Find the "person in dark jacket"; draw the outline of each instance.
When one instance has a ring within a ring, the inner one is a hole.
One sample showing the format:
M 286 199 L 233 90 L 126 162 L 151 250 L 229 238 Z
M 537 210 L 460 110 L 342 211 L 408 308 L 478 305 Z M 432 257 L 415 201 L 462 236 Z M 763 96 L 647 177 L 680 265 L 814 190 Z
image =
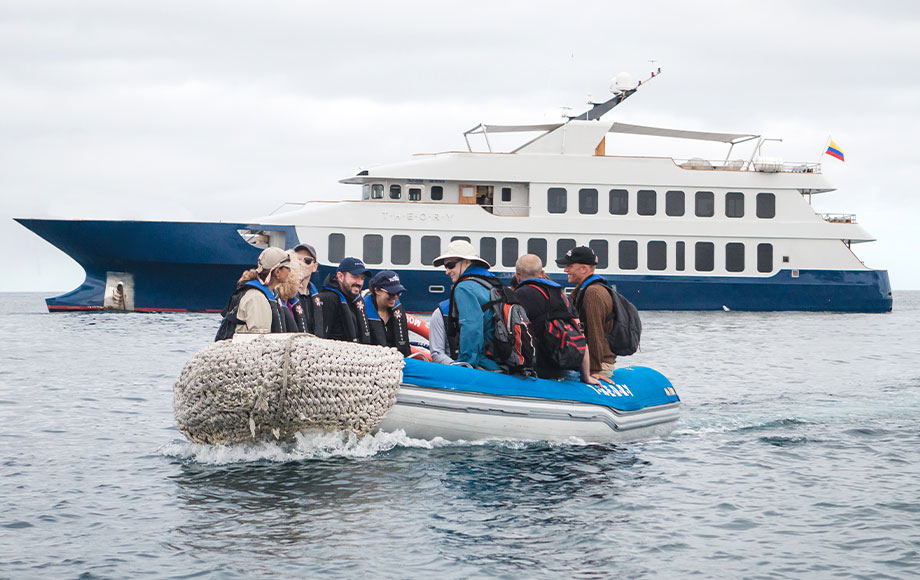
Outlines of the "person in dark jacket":
M 401 284 L 398 274 L 391 270 L 384 270 L 379 272 L 374 276 L 369 285 L 369 291 L 363 297 L 372 343 L 395 348 L 405 356 L 409 356 L 411 351 L 407 321 L 404 309 L 399 300 L 400 294 L 406 290 Z
M 300 244 L 292 250 L 301 259 L 301 281 L 297 295 L 288 302 L 299 332 L 307 332 L 321 338 L 325 338 L 325 333 L 323 321 L 323 303 L 318 290 L 311 280 L 312 274 L 316 272 L 318 265 L 315 248 L 308 244 Z
M 371 273 L 360 259 L 346 256 L 339 265 L 336 272 L 327 277 L 319 294 L 322 304 L 322 312 L 325 336 L 330 339 L 365 343 L 370 344 L 370 331 L 363 301 L 360 295 L 365 279 Z

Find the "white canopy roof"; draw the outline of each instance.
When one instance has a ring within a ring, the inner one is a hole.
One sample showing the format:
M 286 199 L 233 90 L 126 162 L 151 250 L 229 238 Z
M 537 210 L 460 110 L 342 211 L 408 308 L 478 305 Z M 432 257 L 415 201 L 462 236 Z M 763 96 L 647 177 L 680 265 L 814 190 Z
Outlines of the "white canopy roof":
M 612 125 L 608 132 L 689 139 L 730 143 L 738 143 L 759 137 L 759 135 L 751 134 L 718 133 L 661 128 L 615 122 Z M 563 122 L 556 123 L 531 125 L 489 125 L 481 124 L 465 133 L 465 135 L 473 134 L 494 133 L 551 131 L 561 127 Z

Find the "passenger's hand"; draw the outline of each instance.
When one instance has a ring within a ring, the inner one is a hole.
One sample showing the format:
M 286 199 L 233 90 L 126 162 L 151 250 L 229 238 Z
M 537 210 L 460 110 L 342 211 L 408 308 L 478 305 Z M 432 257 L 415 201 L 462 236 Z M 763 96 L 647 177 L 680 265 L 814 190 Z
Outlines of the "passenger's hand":
M 593 373 L 590 378 L 594 379 L 595 382 L 591 382 L 588 384 L 595 384 L 599 385 L 608 384 L 614 384 L 613 379 L 605 375 L 598 373 Z

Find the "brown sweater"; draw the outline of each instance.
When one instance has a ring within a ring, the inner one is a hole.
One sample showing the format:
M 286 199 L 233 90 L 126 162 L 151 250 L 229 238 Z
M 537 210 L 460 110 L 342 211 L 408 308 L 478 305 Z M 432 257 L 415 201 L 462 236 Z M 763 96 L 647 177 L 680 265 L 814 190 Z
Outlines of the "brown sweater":
M 605 333 L 613 331 L 613 320 L 607 320 L 607 316 L 613 311 L 612 299 L 608 290 L 602 284 L 593 284 L 584 291 L 584 297 L 582 303 L 583 317 L 581 321 L 584 325 L 590 356 L 590 373 L 600 372 L 602 368 L 602 363 L 614 364 L 617 356 L 611 352 Z

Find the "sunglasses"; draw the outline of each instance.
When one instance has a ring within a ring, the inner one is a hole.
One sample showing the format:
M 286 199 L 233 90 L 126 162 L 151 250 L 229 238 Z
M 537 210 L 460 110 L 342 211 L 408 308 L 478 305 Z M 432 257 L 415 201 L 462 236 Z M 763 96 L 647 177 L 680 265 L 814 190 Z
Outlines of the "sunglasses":
M 304 263 L 307 265 L 311 265 L 316 261 L 312 258 L 311 258 L 305 257 L 307 258 L 303 258 Z
M 443 264 L 444 267 L 449 270 L 454 268 L 460 262 L 458 261 L 445 261 Z

